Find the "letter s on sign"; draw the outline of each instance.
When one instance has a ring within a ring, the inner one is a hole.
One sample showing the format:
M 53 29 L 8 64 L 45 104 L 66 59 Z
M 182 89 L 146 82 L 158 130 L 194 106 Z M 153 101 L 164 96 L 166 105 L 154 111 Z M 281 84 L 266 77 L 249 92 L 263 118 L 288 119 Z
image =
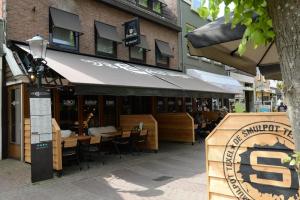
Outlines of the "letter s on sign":
M 289 188 L 291 187 L 292 179 L 292 175 L 290 169 L 284 166 L 284 164 L 277 164 L 279 163 L 283 163 L 281 162 L 284 158 L 288 157 L 288 154 L 282 152 L 258 151 L 253 151 L 250 156 L 250 160 L 253 170 L 254 174 L 250 175 L 250 182 L 255 183 L 263 185 L 269 185 L 281 187 L 285 188 Z M 259 164 L 258 161 L 260 158 L 261 162 Z M 275 163 L 273 162 L 271 161 L 275 161 Z

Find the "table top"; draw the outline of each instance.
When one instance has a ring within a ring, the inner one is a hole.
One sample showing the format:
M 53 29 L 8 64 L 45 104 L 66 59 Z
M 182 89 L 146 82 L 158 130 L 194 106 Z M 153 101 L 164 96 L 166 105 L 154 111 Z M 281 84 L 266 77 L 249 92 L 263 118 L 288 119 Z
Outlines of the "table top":
M 76 136 L 71 136 L 64 138 L 60 139 L 63 141 L 69 139 L 78 139 L 76 140 L 81 141 L 86 140 L 91 138 L 91 136 L 85 135 L 78 135 Z M 105 138 L 109 138 L 116 137 L 122 135 L 122 133 L 120 132 L 113 132 L 109 133 L 102 133 L 98 135 Z

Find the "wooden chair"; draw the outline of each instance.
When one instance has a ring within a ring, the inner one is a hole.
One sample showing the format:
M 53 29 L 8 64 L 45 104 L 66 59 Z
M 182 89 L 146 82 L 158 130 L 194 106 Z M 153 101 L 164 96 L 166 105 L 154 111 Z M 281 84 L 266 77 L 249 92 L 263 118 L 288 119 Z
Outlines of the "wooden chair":
M 128 147 L 130 151 L 132 151 L 131 146 L 131 131 L 127 131 L 129 130 L 125 131 L 122 131 L 122 135 L 119 137 L 114 138 L 112 141 L 112 142 L 117 153 L 119 154 L 121 160 L 121 154 L 120 147 L 122 146 L 126 147 L 126 146 Z
M 81 170 L 79 154 L 78 149 L 78 142 L 77 138 L 66 138 L 62 143 L 62 159 L 63 165 L 67 160 L 67 162 L 74 161 L 79 165 L 80 169 Z

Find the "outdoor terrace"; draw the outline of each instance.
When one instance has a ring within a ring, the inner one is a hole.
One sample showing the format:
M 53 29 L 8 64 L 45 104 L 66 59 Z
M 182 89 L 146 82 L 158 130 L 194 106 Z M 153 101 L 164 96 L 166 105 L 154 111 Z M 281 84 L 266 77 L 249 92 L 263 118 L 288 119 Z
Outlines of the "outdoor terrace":
M 15 199 L 32 200 L 38 199 L 53 200 L 70 200 L 95 199 L 106 200 L 132 200 L 136 199 L 141 200 L 145 199 L 158 200 L 193 200 L 206 199 L 205 149 L 203 141 L 202 144 L 196 143 L 195 145 L 178 143 L 161 143 L 159 153 L 142 153 L 139 155 L 124 155 L 121 160 L 117 155 L 105 155 L 105 166 L 98 162 L 92 162 L 89 170 L 83 162 L 83 170 L 80 172 L 77 165 L 65 169 L 64 174 L 61 178 L 55 177 L 54 179 L 33 184 L 31 184 L 30 177 L 30 165 L 14 160 L 6 160 L 0 161 L 0 200 L 11 200 Z

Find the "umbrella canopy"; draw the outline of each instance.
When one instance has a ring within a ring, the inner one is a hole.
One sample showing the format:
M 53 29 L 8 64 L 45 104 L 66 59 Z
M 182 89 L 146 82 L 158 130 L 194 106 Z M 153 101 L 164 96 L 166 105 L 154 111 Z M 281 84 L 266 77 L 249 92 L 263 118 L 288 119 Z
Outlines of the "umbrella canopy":
M 231 29 L 231 23 L 225 23 L 225 19 L 226 18 L 222 17 L 213 22 L 207 24 L 187 34 L 188 44 L 189 53 L 194 56 L 205 57 L 217 61 L 254 75 L 256 75 L 256 67 L 268 70 L 262 70 L 262 73 L 266 72 L 268 77 L 272 79 L 281 79 L 279 63 L 279 58 L 277 52 L 276 46 L 274 42 L 269 44 L 265 46 L 261 46 L 255 49 L 252 44 L 247 44 L 246 52 L 241 56 L 237 54 L 238 47 L 245 31 L 246 27 L 242 25 L 238 25 L 233 29 Z M 270 71 L 271 68 L 272 73 L 268 74 Z

